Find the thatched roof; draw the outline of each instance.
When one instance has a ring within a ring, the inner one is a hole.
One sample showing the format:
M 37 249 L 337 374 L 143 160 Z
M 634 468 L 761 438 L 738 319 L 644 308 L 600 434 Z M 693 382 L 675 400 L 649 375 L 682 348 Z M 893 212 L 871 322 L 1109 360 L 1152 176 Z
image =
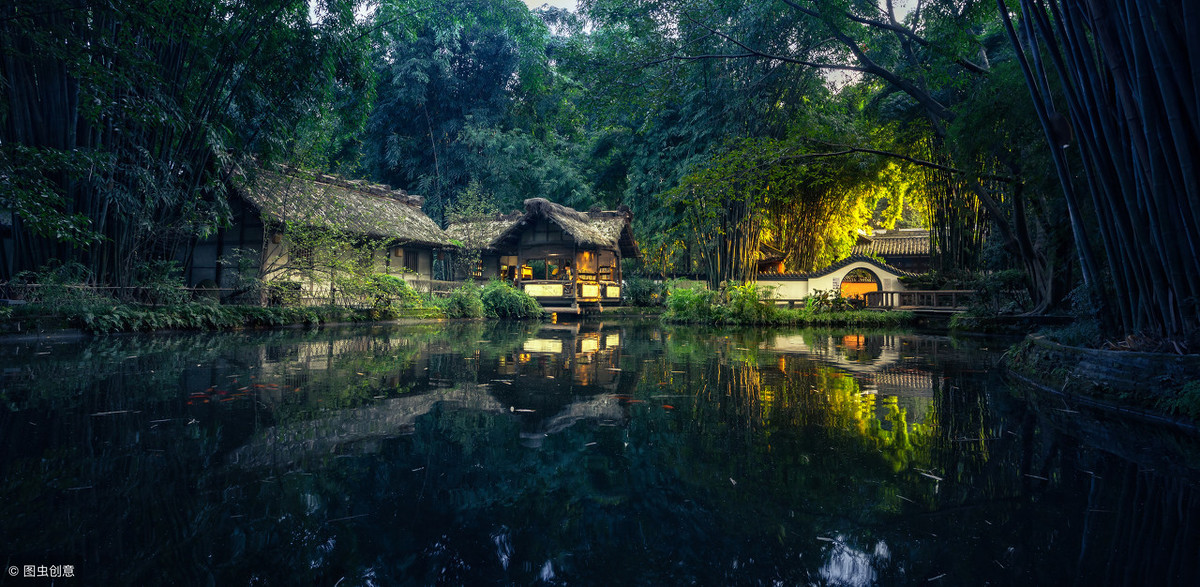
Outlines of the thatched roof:
M 632 213 L 624 206 L 614 211 L 595 211 L 583 212 L 540 198 L 525 199 L 525 212 L 502 216 L 484 221 L 451 224 L 447 229 L 448 237 L 464 242 L 487 242 L 485 248 L 501 250 L 518 238 L 522 230 L 536 222 L 540 218 L 544 218 L 557 225 L 581 246 L 605 249 L 619 250 L 623 257 L 639 257 L 640 253 L 631 229 Z
M 445 234 L 421 209 L 422 198 L 380 185 L 342 179 L 327 175 L 306 173 L 282 166 L 278 171 L 260 170 L 239 190 L 243 197 L 269 220 L 281 223 L 290 222 L 321 228 L 328 228 L 350 234 L 386 239 L 394 244 L 417 244 L 435 247 L 448 246 L 449 241 Z
M 925 256 L 930 254 L 930 235 L 928 230 L 920 229 L 900 229 L 898 230 L 877 230 L 870 236 L 860 235 L 858 241 L 853 248 L 853 254 L 858 255 L 901 256 Z
M 506 215 L 500 215 L 484 220 L 464 222 L 454 222 L 448 225 L 445 231 L 448 238 L 469 248 L 478 249 L 492 248 L 492 243 L 514 225 L 524 215 L 518 213 Z

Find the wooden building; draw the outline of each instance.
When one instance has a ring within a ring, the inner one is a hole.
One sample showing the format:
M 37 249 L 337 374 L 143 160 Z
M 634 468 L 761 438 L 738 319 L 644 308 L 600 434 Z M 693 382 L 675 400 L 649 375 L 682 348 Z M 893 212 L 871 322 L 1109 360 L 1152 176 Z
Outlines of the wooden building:
M 183 260 L 189 285 L 208 285 L 236 294 L 248 282 L 259 278 L 276 289 L 292 290 L 301 303 L 322 303 L 332 299 L 334 275 L 312 266 L 332 253 L 327 250 L 311 250 L 313 239 L 302 240 L 300 234 L 314 235 L 326 230 L 339 237 L 337 241 L 360 245 L 353 262 L 369 265 L 372 272 L 396 275 L 421 290 L 428 290 L 436 256 L 451 246 L 443 231 L 421 210 L 422 198 L 383 186 L 280 167 L 273 170 L 259 170 L 252 176 L 237 178 L 230 199 L 231 223 L 210 237 L 194 243 Z
M 574 313 L 600 307 L 600 303 L 619 303 L 621 296 L 621 259 L 638 257 L 640 253 L 631 229 L 632 212 L 623 207 L 614 211 L 596 211 L 582 212 L 539 198 L 525 200 L 525 211 L 481 221 L 450 224 L 446 234 L 465 248 L 481 251 L 481 260 L 473 275 L 477 279 L 497 278 L 512 282 L 537 299 L 549 312 Z

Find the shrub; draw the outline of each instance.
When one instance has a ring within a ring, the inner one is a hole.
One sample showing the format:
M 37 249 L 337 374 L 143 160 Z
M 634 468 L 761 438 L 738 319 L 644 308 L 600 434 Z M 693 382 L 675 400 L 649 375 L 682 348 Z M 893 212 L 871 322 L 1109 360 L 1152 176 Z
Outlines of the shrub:
M 778 309 L 771 300 L 774 298 L 772 288 L 755 284 L 740 284 L 734 283 L 729 286 L 726 292 L 728 303 L 726 319 L 731 322 L 750 324 L 766 324 L 775 322 L 778 317 Z
M 805 309 L 809 312 L 843 312 L 855 309 L 853 302 L 846 298 L 842 297 L 840 291 L 832 290 L 828 291 L 822 290 L 813 290 L 815 291 L 804 299 Z
M 910 312 L 880 312 L 852 309 L 844 298 L 822 292 L 807 298 L 805 308 L 791 309 L 778 308 L 771 303 L 771 291 L 753 284 L 735 285 L 727 290 L 724 304 L 719 294 L 702 288 L 672 289 L 667 298 L 667 310 L 662 319 L 669 322 L 748 324 L 795 324 L 819 326 L 863 326 L 884 327 L 899 326 L 913 320 Z
M 487 317 L 498 318 L 525 319 L 540 318 L 544 312 L 539 303 L 530 295 L 502 281 L 493 279 L 482 288 L 480 295 L 484 313 Z
M 625 299 L 629 304 L 637 306 L 663 306 L 666 297 L 663 285 L 645 277 L 634 277 L 626 280 L 623 290 Z
M 23 271 L 17 274 L 9 284 L 13 294 L 31 304 L 35 304 L 53 312 L 85 311 L 93 308 L 111 305 L 111 299 L 101 295 L 89 285 L 94 281 L 91 272 L 82 264 L 74 261 L 65 263 L 52 260 L 35 271 Z
M 719 297 L 717 292 L 701 288 L 682 288 L 669 290 L 666 301 L 667 311 L 664 315 L 664 319 L 671 321 L 705 323 L 715 323 L 724 321 L 724 309 L 719 303 Z
M 480 295 L 480 288 L 472 282 L 467 283 L 451 292 L 445 297 L 439 300 L 438 304 L 448 318 L 483 318 L 484 310 Z
M 1182 416 L 1195 420 L 1200 420 L 1200 380 L 1193 380 L 1188 382 L 1178 390 L 1159 401 L 1159 408 L 1173 415 Z
M 403 308 L 417 308 L 422 306 L 422 300 L 420 294 L 401 278 L 387 274 L 372 274 L 368 280 L 370 294 L 375 297 L 375 304 L 377 308 L 396 306 Z
M 183 286 L 183 274 L 181 265 L 176 260 L 156 260 L 140 263 L 135 270 L 135 284 L 140 290 L 141 301 L 154 305 L 175 305 L 187 302 L 190 296 Z

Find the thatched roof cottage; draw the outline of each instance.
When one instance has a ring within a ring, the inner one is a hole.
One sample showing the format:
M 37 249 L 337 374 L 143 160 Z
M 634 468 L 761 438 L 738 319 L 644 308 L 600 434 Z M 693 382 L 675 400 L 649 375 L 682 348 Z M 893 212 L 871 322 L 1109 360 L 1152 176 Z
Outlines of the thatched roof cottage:
M 330 241 L 369 247 L 369 262 L 375 266 L 373 271 L 401 276 L 416 287 L 427 287 L 433 276 L 433 262 L 439 252 L 452 246 L 443 231 L 421 211 L 422 198 L 386 186 L 297 170 L 282 166 L 272 170 L 259 170 L 236 181 L 230 203 L 233 222 L 211 237 L 196 243 L 186 264 L 190 284 L 210 281 L 227 290 L 236 290 L 247 275 L 240 274 L 235 261 L 240 259 L 243 273 L 248 259 L 258 277 L 270 282 L 282 282 L 303 289 L 299 297 L 314 297 L 314 303 L 327 298 L 331 285 L 313 277 L 317 272 L 303 270 L 305 263 L 329 254 Z M 334 238 L 328 240 L 313 240 L 310 235 L 326 233 Z M 311 250 L 316 245 L 324 250 Z
M 604 302 L 617 303 L 620 299 L 621 259 L 641 256 L 631 228 L 632 213 L 624 206 L 614 211 L 579 211 L 539 198 L 525 200 L 525 211 L 478 221 L 450 224 L 446 234 L 465 249 L 480 251 L 482 259 L 474 272 L 476 278 L 487 279 L 495 277 L 517 283 L 552 312 L 577 312 Z

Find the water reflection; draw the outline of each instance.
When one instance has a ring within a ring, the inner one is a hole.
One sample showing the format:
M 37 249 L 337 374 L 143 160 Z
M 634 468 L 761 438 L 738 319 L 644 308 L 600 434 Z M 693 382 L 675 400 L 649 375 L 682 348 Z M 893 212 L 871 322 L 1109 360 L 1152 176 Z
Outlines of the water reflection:
M 564 325 L 457 323 L 226 335 L 158 336 L 19 342 L 0 346 L 4 375 L 0 383 L 1 535 L 10 565 L 73 564 L 84 583 L 293 584 L 655 583 L 864 585 L 882 583 L 1191 583 L 1198 578 L 1196 439 L 1101 419 L 1061 404 L 1032 405 L 987 371 L 996 356 L 982 343 L 900 333 L 804 331 L 722 331 L 607 322 Z

